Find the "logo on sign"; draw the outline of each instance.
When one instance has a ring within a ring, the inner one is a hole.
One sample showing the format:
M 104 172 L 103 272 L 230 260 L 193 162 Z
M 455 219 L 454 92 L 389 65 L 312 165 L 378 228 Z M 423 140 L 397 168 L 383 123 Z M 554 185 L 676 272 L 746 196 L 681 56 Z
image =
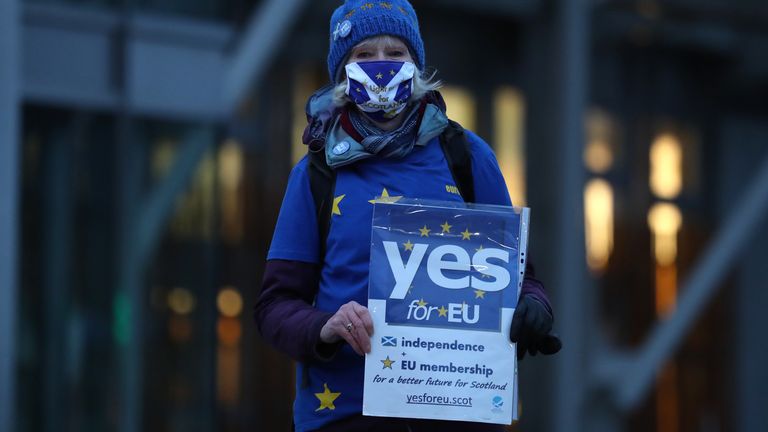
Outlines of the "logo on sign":
M 400 254 L 399 242 L 386 240 L 381 243 L 393 283 L 387 293 L 387 322 L 393 324 L 408 324 L 435 327 L 498 330 L 500 323 L 500 301 L 503 290 L 512 285 L 512 276 L 509 268 L 511 259 L 509 251 L 498 248 L 483 248 L 468 242 L 466 247 L 455 244 L 438 244 L 422 242 L 413 243 L 409 253 Z M 416 296 L 412 293 L 413 287 L 424 294 Z
M 396 337 L 390 336 L 384 336 L 381 338 L 381 342 L 382 346 L 397 347 L 397 341 Z
M 444 245 L 434 248 L 429 254 L 426 267 L 429 279 L 436 285 L 448 289 L 462 289 L 471 287 L 488 292 L 496 292 L 504 289 L 510 284 L 510 272 L 502 266 L 490 263 L 489 259 L 497 259 L 505 263 L 509 263 L 509 252 L 501 249 L 489 248 L 480 250 L 474 253 L 470 260 L 470 254 L 464 248 L 454 245 Z M 390 295 L 390 299 L 404 299 L 406 294 L 416 275 L 428 250 L 429 245 L 417 243 L 413 245 L 413 251 L 405 263 L 403 262 L 396 242 L 384 241 L 383 246 L 396 283 Z M 469 274 L 474 267 L 480 273 L 491 277 L 493 281 L 487 281 Z M 448 277 L 445 272 L 450 270 L 467 274 L 456 278 Z
M 505 212 L 496 213 L 472 209 L 450 207 L 428 208 L 395 205 L 386 207 L 379 217 L 375 209 L 371 249 L 370 298 L 386 301 L 385 319 L 388 324 L 457 329 L 500 331 L 502 308 L 514 308 L 518 284 L 517 231 L 519 226 L 514 214 Z

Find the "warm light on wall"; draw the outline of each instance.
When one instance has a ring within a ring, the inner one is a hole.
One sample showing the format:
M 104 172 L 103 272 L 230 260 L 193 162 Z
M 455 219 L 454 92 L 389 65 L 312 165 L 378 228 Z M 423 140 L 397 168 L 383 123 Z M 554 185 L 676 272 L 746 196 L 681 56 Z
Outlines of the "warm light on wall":
M 176 343 L 184 343 L 189 341 L 192 336 L 192 324 L 189 318 L 185 316 L 180 316 L 174 315 L 169 318 L 168 325 L 169 338 Z
M 607 141 L 600 139 L 588 141 L 584 156 L 586 166 L 593 172 L 600 174 L 607 172 L 613 164 L 613 155 Z
M 510 87 L 501 87 L 496 92 L 494 99 L 494 136 L 495 152 L 513 204 L 517 206 L 526 206 L 526 200 L 524 133 L 525 102 L 523 96 L 517 89 Z
M 650 186 L 651 190 L 656 196 L 666 199 L 672 199 L 676 197 L 680 194 L 682 187 L 682 150 L 680 142 L 674 135 L 664 133 L 658 136 L 654 141 L 651 147 L 650 154 Z
M 593 177 L 586 185 L 584 191 L 584 208 L 585 240 L 587 264 L 593 272 L 598 273 L 602 271 L 607 267 L 614 245 L 614 189 L 608 181 L 598 177 Z M 612 169 L 614 161 L 614 151 L 613 142 L 616 138 L 614 122 L 606 112 L 600 109 L 592 108 L 588 113 L 585 121 L 586 139 L 583 155 L 583 162 L 590 173 L 597 175 L 605 175 Z
M 583 156 L 585 165 L 592 173 L 599 174 L 605 174 L 612 168 L 614 161 L 614 151 L 612 143 L 615 136 L 615 128 L 611 119 L 608 114 L 599 109 L 591 109 L 587 117 L 586 126 L 587 135 L 586 140 L 586 145 Z
M 223 188 L 230 190 L 238 187 L 242 179 L 243 167 L 243 157 L 242 150 L 238 142 L 233 139 L 226 139 L 219 149 L 219 180 Z
M 668 202 L 657 202 L 648 212 L 648 224 L 653 234 L 653 247 L 656 264 L 655 285 L 655 295 L 656 313 L 659 318 L 665 318 L 675 310 L 677 298 L 677 256 L 678 252 L 677 237 L 683 222 L 682 213 L 676 205 Z M 649 183 L 652 193 L 659 198 L 667 200 L 675 199 L 680 195 L 683 184 L 683 149 L 677 136 L 667 133 L 657 135 L 651 146 L 649 154 L 650 168 Z M 676 365 L 673 359 L 663 369 L 657 378 L 657 430 L 662 432 L 679 430 L 679 396 Z
M 239 399 L 241 375 L 240 360 L 241 355 L 239 344 L 242 334 L 242 325 L 238 319 L 225 317 L 220 317 L 217 324 L 217 333 L 219 341 L 216 364 L 217 370 L 216 382 L 217 390 L 217 400 L 222 403 L 228 405 L 235 405 Z
M 666 317 L 676 308 L 677 288 L 677 267 L 674 263 L 670 265 L 657 265 L 655 278 L 656 286 L 656 293 L 655 297 L 656 309 L 656 313 L 658 317 Z
M 212 152 L 207 152 L 201 160 L 186 192 L 177 198 L 175 212 L 170 224 L 170 231 L 176 236 L 182 238 L 191 238 L 209 240 L 212 236 L 214 227 L 213 223 L 216 210 L 215 203 L 215 194 L 217 162 L 215 156 Z
M 166 175 L 175 159 L 176 153 L 177 142 L 169 138 L 158 139 L 153 148 L 151 162 L 151 170 L 152 176 L 156 181 L 162 178 Z
M 656 203 L 650 210 L 648 216 L 648 223 L 654 237 L 654 252 L 656 260 L 659 265 L 670 265 L 675 262 L 677 255 L 677 235 L 682 223 L 682 215 L 679 209 L 676 205 L 669 203 Z
M 190 313 L 194 310 L 196 303 L 194 295 L 188 290 L 184 288 L 174 288 L 168 293 L 167 298 L 168 307 L 175 313 L 179 315 L 185 315 Z
M 592 179 L 586 186 L 584 191 L 585 213 L 585 235 L 588 265 L 594 271 L 600 271 L 606 267 L 613 248 L 614 218 L 613 214 L 614 206 L 613 189 L 607 181 L 600 179 Z
M 225 346 L 231 347 L 238 346 L 242 334 L 242 326 L 239 319 L 224 317 L 219 317 L 217 325 L 217 333 L 220 343 Z
M 220 291 L 217 297 L 217 305 L 220 313 L 226 317 L 235 317 L 239 316 L 242 310 L 243 302 L 240 294 L 234 287 L 226 287 Z
M 465 129 L 475 130 L 476 120 L 476 104 L 473 95 L 467 90 L 463 88 L 455 86 L 445 86 L 441 88 L 440 92 L 444 99 L 446 104 L 448 117 L 462 125 Z
M 242 149 L 238 142 L 232 139 L 227 139 L 220 148 L 218 155 L 218 169 L 220 193 L 222 239 L 234 244 L 242 238 L 244 227 L 240 195 L 240 187 L 242 182 L 244 159 Z

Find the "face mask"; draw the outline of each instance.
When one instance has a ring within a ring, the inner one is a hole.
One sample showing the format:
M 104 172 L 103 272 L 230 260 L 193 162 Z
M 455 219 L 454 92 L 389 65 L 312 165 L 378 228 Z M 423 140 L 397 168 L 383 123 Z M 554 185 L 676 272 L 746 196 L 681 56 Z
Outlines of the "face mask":
M 347 83 L 346 93 L 362 112 L 374 121 L 381 122 L 388 122 L 404 110 L 412 93 L 413 79 L 416 69 L 415 64 L 408 62 L 386 61 L 372 61 L 366 62 L 351 63 L 346 65 Z

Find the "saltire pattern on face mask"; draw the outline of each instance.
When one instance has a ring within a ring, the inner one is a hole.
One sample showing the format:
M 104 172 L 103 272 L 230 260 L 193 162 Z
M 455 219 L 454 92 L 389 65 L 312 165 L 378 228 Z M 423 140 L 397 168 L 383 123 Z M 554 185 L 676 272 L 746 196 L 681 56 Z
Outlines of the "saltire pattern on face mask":
M 406 106 L 412 93 L 413 79 L 416 69 L 415 64 L 408 62 L 380 61 L 352 63 L 346 65 L 347 81 L 346 93 L 362 112 L 375 121 L 384 122 L 388 121 L 400 114 Z

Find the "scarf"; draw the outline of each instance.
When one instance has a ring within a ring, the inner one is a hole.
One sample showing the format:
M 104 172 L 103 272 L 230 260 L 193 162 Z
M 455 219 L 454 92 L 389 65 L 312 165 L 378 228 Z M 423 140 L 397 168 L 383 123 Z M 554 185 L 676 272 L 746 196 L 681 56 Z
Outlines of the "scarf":
M 409 111 L 400 127 L 391 131 L 385 131 L 379 128 L 365 118 L 359 111 L 354 109 L 348 111 L 349 123 L 343 126 L 351 126 L 357 134 L 358 141 L 367 153 L 388 157 L 395 157 L 400 158 L 409 154 L 412 150 L 416 141 L 418 129 L 424 110 L 423 104 L 418 104 Z

